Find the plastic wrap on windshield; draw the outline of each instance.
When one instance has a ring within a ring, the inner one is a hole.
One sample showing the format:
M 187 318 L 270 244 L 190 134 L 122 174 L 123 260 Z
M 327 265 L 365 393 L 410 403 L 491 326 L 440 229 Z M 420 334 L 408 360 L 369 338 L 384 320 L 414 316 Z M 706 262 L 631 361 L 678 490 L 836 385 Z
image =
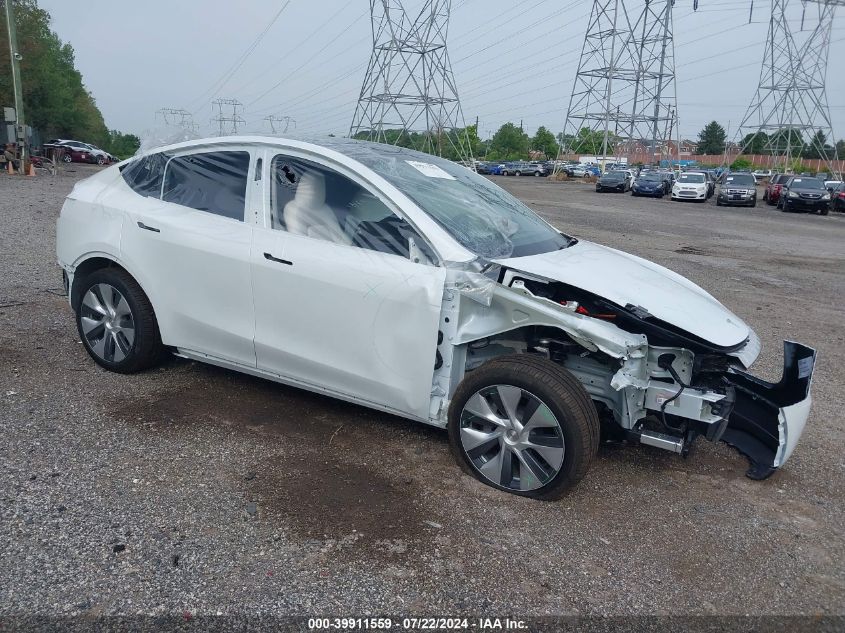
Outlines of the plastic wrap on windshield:
M 196 140 L 202 138 L 201 136 L 187 128 L 180 126 L 162 126 L 155 128 L 146 130 L 140 134 L 141 143 L 136 155 L 141 155 L 157 148 L 187 141 Z

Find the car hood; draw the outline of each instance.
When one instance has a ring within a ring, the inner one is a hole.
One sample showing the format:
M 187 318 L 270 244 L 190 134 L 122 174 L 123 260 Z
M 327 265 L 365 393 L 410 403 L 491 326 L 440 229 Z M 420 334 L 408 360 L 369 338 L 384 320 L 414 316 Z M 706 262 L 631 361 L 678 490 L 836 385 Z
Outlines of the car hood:
M 745 341 L 751 333 L 750 327 L 703 289 L 675 272 L 636 256 L 586 241 L 580 241 L 573 246 L 553 252 L 515 258 L 494 260 L 500 264 L 515 270 L 568 284 L 599 296 L 621 306 L 630 304 L 644 308 L 653 316 L 718 347 L 734 347 Z
M 637 180 L 634 184 L 639 187 L 648 188 L 654 188 L 659 187 L 663 185 L 663 181 L 643 181 Z

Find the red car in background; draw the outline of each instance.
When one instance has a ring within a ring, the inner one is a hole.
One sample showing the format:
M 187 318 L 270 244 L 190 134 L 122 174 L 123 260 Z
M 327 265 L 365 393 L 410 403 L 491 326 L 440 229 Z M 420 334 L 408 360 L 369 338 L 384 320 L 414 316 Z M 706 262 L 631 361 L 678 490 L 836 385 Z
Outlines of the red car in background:
M 791 176 L 786 174 L 776 174 L 771 179 L 764 192 L 763 199 L 768 205 L 776 205 L 779 201 L 783 185 L 784 185 Z

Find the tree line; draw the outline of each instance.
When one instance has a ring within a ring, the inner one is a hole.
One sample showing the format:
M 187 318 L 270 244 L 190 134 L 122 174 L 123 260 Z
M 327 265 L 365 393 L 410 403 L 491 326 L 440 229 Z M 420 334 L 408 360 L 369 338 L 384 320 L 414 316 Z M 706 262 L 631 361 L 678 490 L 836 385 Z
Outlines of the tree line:
M 134 155 L 140 144 L 137 136 L 108 129 L 93 96 L 84 85 L 81 74 L 75 67 L 74 51 L 71 45 L 63 42 L 50 28 L 50 14 L 38 6 L 37 0 L 4 0 L 14 2 L 15 22 L 17 33 L 18 49 L 22 57 L 20 61 L 25 122 L 40 132 L 43 141 L 53 138 L 71 138 L 94 144 L 119 157 Z M 8 44 L 3 36 L 0 48 L 0 106 L 13 106 L 14 100 Z M 0 11 L 0 33 L 6 35 L 7 29 L 4 11 Z
M 832 159 L 845 156 L 845 141 L 840 140 L 835 146 L 830 144 L 823 131 L 819 130 L 808 140 L 797 129 L 783 129 L 770 134 L 763 132 L 746 134 L 739 145 L 745 155 L 783 155 L 788 149 L 795 159 Z M 726 152 L 727 134 L 724 127 L 716 121 L 711 121 L 701 131 L 698 136 L 698 154 L 709 155 L 718 155 Z

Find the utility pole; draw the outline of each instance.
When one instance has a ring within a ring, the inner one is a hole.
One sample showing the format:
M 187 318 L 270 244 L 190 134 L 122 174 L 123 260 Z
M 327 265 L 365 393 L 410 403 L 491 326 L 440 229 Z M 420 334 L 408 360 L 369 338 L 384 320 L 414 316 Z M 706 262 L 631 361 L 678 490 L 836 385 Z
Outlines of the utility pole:
M 836 7 L 845 6 L 845 0 L 801 0 L 802 15 L 799 28 L 789 16 L 790 0 L 771 0 L 768 34 L 759 82 L 755 95 L 738 129 L 736 138 L 741 142 L 747 135 L 752 134 L 740 149 L 740 155 L 744 153 L 757 134 L 765 134 L 767 138 L 765 151 L 774 157 L 773 166 L 777 169 L 789 170 L 793 158 L 801 156 L 805 149 L 812 148 L 822 157 L 831 173 L 835 172 L 833 162 L 836 158 L 835 142 L 826 92 L 826 77 L 832 26 Z M 806 13 L 809 8 L 815 15 L 814 23 L 805 30 Z M 830 152 L 817 136 L 819 131 L 833 148 Z
M 263 119 L 269 122 L 273 134 L 279 133 L 283 134 L 287 132 L 292 122 L 295 129 L 296 125 L 296 121 L 288 116 L 269 115 Z M 276 125 L 284 123 L 284 129 L 280 132 Z
M 16 27 L 13 4 L 13 0 L 5 0 L 5 13 L 10 54 L 12 83 L 13 84 L 15 115 L 15 137 L 14 141 L 20 148 L 21 167 L 26 170 L 27 154 L 27 146 L 20 66 L 21 55 L 18 49 L 16 33 Z
M 244 106 L 238 99 L 223 98 L 219 98 L 212 101 L 212 106 L 217 108 L 218 114 L 210 122 L 218 124 L 218 128 L 219 136 L 223 136 L 229 133 L 234 134 L 238 134 L 238 126 L 247 123 L 239 114 L 238 109 Z M 223 113 L 231 108 L 231 114 Z M 227 132 L 227 126 L 230 131 L 232 132 Z
M 198 133 L 197 126 L 193 119 L 193 115 L 185 109 L 168 107 L 161 108 L 156 112 L 156 116 L 161 118 L 165 125 L 170 126 L 177 126 L 196 134 Z
M 618 153 L 632 154 L 641 142 L 650 147 L 653 162 L 656 153 L 659 131 L 669 129 L 677 110 L 672 14 L 676 0 L 594 0 L 566 116 L 563 133 L 577 139 L 582 129 L 587 129 L 596 140 L 601 135 L 602 153 L 607 157 L 611 131 L 615 129 L 628 137 L 621 142 Z M 699 3 L 695 0 L 693 4 L 694 11 Z M 673 140 L 671 135 L 660 140 Z
M 385 143 L 413 144 L 415 149 L 434 154 L 442 153 L 445 138 L 461 160 L 472 161 L 472 151 L 447 49 L 447 38 L 452 0 L 426 0 L 417 3 L 411 16 L 403 5 L 404 0 L 370 0 L 372 32 L 372 52 L 349 132 L 350 137 Z

